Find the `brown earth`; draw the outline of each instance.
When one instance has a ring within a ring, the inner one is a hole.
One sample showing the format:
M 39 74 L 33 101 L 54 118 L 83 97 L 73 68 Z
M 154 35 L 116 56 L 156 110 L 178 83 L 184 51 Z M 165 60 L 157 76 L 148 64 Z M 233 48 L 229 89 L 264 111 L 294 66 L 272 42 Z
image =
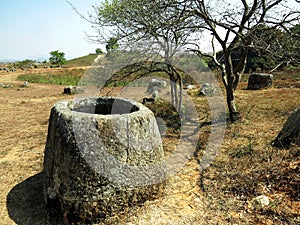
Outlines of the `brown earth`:
M 204 126 L 201 131 L 199 143 L 194 155 L 182 169 L 180 173 L 170 178 L 163 197 L 154 201 L 148 201 L 141 207 L 136 207 L 123 214 L 110 219 L 106 224 L 196 224 L 300 224 L 300 157 L 299 147 L 293 146 L 291 150 L 281 150 L 272 148 L 270 144 L 280 130 L 290 111 L 299 106 L 300 98 L 300 91 L 297 81 L 283 81 L 273 88 L 256 91 L 245 90 L 246 83 L 242 83 L 236 93 L 236 100 L 242 115 L 242 121 L 232 124 L 227 124 L 226 133 L 223 144 L 216 159 L 206 171 L 199 172 L 199 162 L 208 140 L 210 129 Z M 74 97 L 61 94 L 64 86 L 54 85 L 30 84 L 30 88 L 20 88 L 22 82 L 16 81 L 18 73 L 0 74 L 0 83 L 13 85 L 13 88 L 0 88 L 0 145 L 0 224 L 38 225 L 48 224 L 46 214 L 42 204 L 41 181 L 44 149 L 46 140 L 49 114 L 53 104 L 59 100 Z M 263 194 L 270 198 L 270 205 L 260 208 L 253 208 L 250 203 L 253 198 Z M 205 97 L 194 97 L 194 101 L 198 108 L 200 114 L 205 115 L 208 109 Z M 170 136 L 164 140 L 166 146 L 169 147 L 175 142 Z M 115 88 L 112 93 L 117 94 L 121 88 Z

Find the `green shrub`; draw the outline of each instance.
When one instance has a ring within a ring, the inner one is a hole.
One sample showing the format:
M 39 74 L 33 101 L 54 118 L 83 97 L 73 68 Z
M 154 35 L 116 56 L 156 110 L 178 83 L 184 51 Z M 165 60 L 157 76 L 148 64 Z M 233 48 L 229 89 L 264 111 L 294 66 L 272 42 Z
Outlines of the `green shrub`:
M 179 131 L 180 131 L 181 122 L 179 113 L 177 111 L 173 105 L 169 102 L 165 100 L 161 99 L 158 100 L 152 103 L 146 103 L 145 106 L 146 106 L 154 113 L 155 117 L 158 117 L 163 119 L 167 127 L 168 131 L 173 132 L 171 133 L 176 133 Z

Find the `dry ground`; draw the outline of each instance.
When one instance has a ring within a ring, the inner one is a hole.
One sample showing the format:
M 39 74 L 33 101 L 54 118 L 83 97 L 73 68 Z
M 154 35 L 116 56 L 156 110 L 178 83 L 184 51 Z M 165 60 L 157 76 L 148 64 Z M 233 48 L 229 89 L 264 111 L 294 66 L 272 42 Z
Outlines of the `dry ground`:
M 199 161 L 206 146 L 209 134 L 209 127 L 203 127 L 200 136 L 198 147 L 194 155 L 178 175 L 171 177 L 163 197 L 154 201 L 146 202 L 143 207 L 137 207 L 107 222 L 111 224 L 128 224 L 132 225 L 147 224 L 196 224 L 300 224 L 300 149 L 294 145 L 291 150 L 282 150 L 271 148 L 270 143 L 276 136 L 290 112 L 300 105 L 300 82 L 286 80 L 275 83 L 274 88 L 256 91 L 245 90 L 246 84 L 242 83 L 236 93 L 236 99 L 243 118 L 239 123 L 227 124 L 226 133 L 222 147 L 217 157 L 210 167 L 204 171 L 200 172 L 199 167 Z M 15 80 L 16 74 L 0 74 L 0 83 L 13 84 L 13 88 L 0 88 L 0 172 L 0 224 L 39 225 L 48 224 L 42 202 L 41 185 L 41 175 L 49 115 L 52 105 L 59 100 L 73 97 L 62 95 L 63 86 L 31 84 L 29 88 L 20 88 L 21 83 Z M 263 194 L 270 198 L 270 205 L 263 207 L 254 207 L 251 203 L 251 199 Z M 205 97 L 195 97 L 199 112 L 205 114 L 207 109 Z M 166 143 L 173 143 L 170 138 Z

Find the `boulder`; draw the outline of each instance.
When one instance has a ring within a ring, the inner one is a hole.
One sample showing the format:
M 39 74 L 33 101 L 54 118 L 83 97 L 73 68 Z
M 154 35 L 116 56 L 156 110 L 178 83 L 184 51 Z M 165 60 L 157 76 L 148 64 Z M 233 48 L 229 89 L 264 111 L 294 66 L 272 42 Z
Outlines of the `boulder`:
M 81 87 L 71 86 L 66 86 L 64 89 L 63 94 L 70 94 L 70 95 L 74 94 L 83 93 L 84 91 Z
M 156 91 L 159 92 L 164 88 L 166 87 L 167 83 L 166 81 L 156 79 L 152 79 L 147 89 L 146 93 L 151 94 L 152 94 Z
M 196 86 L 194 85 L 187 85 L 186 89 L 191 90 L 196 89 Z
M 76 90 L 76 87 L 74 86 L 66 86 L 64 89 L 63 94 L 75 94 Z
M 291 143 L 296 143 L 299 147 L 300 145 L 300 107 L 299 107 L 295 110 L 294 110 L 288 118 L 283 127 L 276 138 L 272 143 L 272 146 L 280 148 L 289 148 Z
M 250 90 L 257 90 L 262 88 L 271 87 L 273 82 L 273 75 L 269 74 L 258 73 L 254 73 L 250 75 L 248 81 L 248 85 L 247 89 Z
M 164 155 L 161 139 L 154 115 L 148 108 L 139 103 L 129 100 L 119 98 L 96 97 L 57 102 L 51 110 L 44 160 L 44 197 L 48 214 L 54 224 L 92 224 L 121 212 L 127 208 L 140 204 L 146 201 L 157 197 L 162 193 L 165 180 L 163 160 Z
M 29 83 L 30 82 L 26 81 L 21 85 L 22 88 L 26 88 L 29 87 Z
M 268 196 L 264 195 L 259 195 L 261 196 L 258 196 L 254 198 L 249 202 L 248 203 L 248 207 L 252 210 L 259 210 L 269 205 L 270 204 L 270 200 Z

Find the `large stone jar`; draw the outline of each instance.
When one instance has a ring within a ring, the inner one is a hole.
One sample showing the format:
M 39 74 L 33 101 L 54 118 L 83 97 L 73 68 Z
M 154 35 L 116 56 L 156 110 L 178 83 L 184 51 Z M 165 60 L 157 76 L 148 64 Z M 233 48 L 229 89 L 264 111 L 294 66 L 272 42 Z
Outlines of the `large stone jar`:
M 249 77 L 248 81 L 248 85 L 247 89 L 250 90 L 258 90 L 258 89 L 271 87 L 273 82 L 273 75 L 271 74 L 256 73 L 252 73 Z
M 133 101 L 119 98 L 93 97 L 59 102 L 55 104 L 51 111 L 44 161 L 44 197 L 49 216 L 54 224 L 87 224 L 104 219 L 128 208 L 159 196 L 162 192 L 165 175 L 163 161 L 164 156 L 161 139 L 153 113 L 143 105 Z

